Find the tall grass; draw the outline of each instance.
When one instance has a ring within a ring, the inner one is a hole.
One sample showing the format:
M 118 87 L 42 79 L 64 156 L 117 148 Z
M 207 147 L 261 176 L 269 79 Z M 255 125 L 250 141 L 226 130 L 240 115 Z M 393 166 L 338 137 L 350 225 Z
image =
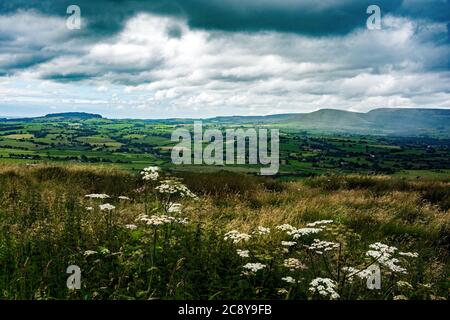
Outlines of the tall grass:
M 9 299 L 249 299 L 257 298 L 286 299 L 319 299 L 330 298 L 310 290 L 312 279 L 323 278 L 334 280 L 339 299 L 391 299 L 395 298 L 426 299 L 447 298 L 449 293 L 449 244 L 450 229 L 448 183 L 430 181 L 406 181 L 383 176 L 318 177 L 296 182 L 284 182 L 226 173 L 214 174 L 182 174 L 183 182 L 199 196 L 198 200 L 170 198 L 182 204 L 182 211 L 169 213 L 154 185 L 142 181 L 139 176 L 111 169 L 80 166 L 45 166 L 3 166 L 0 171 L 0 298 Z M 418 252 L 418 258 L 398 257 L 407 269 L 407 275 L 383 269 L 383 290 L 369 290 L 357 276 L 351 281 L 344 276 L 343 266 L 363 268 L 368 261 L 366 254 L 372 243 L 381 242 L 396 247 L 399 251 Z M 276 227 L 287 223 L 300 229 L 317 220 L 334 220 L 318 233 L 299 237 L 291 248 L 282 247 L 281 241 L 293 241 L 292 237 Z M 80 266 L 82 273 L 82 290 L 70 290 L 66 288 L 67 267 L 73 264 Z M 172 223 L 153 225 L 142 223 L 142 215 L 160 217 L 170 214 L 177 219 L 188 219 L 188 224 Z M 310 248 L 316 238 L 339 246 L 322 255 Z M 231 230 L 250 235 L 249 240 L 234 243 L 224 236 Z M 286 259 L 297 259 L 303 267 L 291 270 L 284 266 Z M 107 193 L 110 199 L 89 199 L 84 196 L 92 193 Z M 264 265 L 261 270 L 253 271 L 245 269 L 247 262 Z M 100 210 L 99 205 L 107 202 L 116 208 L 107 212 Z M 248 251 L 248 258 L 239 256 L 237 250 Z M 128 196 L 131 200 L 119 199 L 118 196 Z M 268 233 L 260 232 L 265 228 L 271 229 Z

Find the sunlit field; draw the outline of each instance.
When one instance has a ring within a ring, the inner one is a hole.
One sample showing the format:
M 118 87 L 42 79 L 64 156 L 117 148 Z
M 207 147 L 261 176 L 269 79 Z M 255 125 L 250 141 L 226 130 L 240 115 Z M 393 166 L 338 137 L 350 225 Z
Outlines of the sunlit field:
M 447 299 L 449 295 L 450 185 L 449 181 L 423 178 L 419 180 L 373 175 L 327 176 L 291 181 L 283 181 L 223 172 L 215 173 L 171 173 L 152 166 L 137 174 L 112 168 L 75 165 L 28 165 L 2 164 L 0 171 L 0 299 L 303 299 L 396 299 Z M 81 290 L 71 290 L 66 287 L 67 267 L 75 264 L 81 268 Z M 380 289 L 368 288 L 367 279 L 376 265 L 381 269 Z

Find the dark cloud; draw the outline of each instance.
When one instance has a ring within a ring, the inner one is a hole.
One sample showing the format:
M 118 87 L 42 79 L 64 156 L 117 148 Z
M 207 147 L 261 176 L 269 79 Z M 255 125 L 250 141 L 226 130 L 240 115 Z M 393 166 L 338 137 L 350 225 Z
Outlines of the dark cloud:
M 373 4 L 374 0 L 360 0 L 356 1 L 342 0 L 324 0 L 320 1 L 312 0 L 258 0 L 174 0 L 130 1 L 118 0 L 114 1 L 100 0 L 96 1 L 88 0 L 67 1 L 39 0 L 7 0 L 0 3 L 0 12 L 10 13 L 20 9 L 36 9 L 44 13 L 59 16 L 65 16 L 67 7 L 75 3 L 81 7 L 83 17 L 87 19 L 89 28 L 77 34 L 96 37 L 115 33 L 122 29 L 124 21 L 140 12 L 146 12 L 167 15 L 184 16 L 191 27 L 210 30 L 239 31 L 255 32 L 265 30 L 287 32 L 317 36 L 346 34 L 359 27 L 364 27 L 367 17 L 366 10 L 369 5 Z M 402 16 L 416 18 L 424 18 L 433 21 L 446 22 L 450 20 L 450 2 L 446 0 L 377 0 L 376 4 L 381 7 L 383 14 L 391 13 Z

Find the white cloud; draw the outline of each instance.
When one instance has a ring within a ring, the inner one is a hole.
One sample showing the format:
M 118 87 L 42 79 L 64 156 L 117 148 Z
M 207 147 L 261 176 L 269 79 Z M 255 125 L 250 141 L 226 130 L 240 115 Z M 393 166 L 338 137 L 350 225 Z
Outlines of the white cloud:
M 31 13 L 21 13 L 8 19 L 21 22 L 14 29 L 8 29 L 7 33 L 26 43 L 33 43 L 31 31 L 26 24 L 43 31 L 44 37 L 38 46 L 58 51 L 57 55 L 52 59 L 14 73 L 9 89 L 0 90 L 0 100 L 11 94 L 8 90 L 15 89 L 16 101 L 49 102 L 54 106 L 60 101 L 62 106 L 72 103 L 85 107 L 104 105 L 109 116 L 169 117 L 178 116 L 205 116 L 239 114 L 265 114 L 312 111 L 321 108 L 336 108 L 364 111 L 374 108 L 391 106 L 450 107 L 448 88 L 450 77 L 448 70 L 438 66 L 450 52 L 448 43 L 438 45 L 429 39 L 440 35 L 447 27 L 436 23 L 425 28 L 417 21 L 387 16 L 383 20 L 383 30 L 375 31 L 360 29 L 342 37 L 309 37 L 292 34 L 270 32 L 252 33 L 233 33 L 193 30 L 182 20 L 146 14 L 140 14 L 130 19 L 120 33 L 98 43 L 77 41 L 76 53 L 69 50 L 73 44 L 61 44 L 61 37 L 67 36 L 67 31 L 57 29 L 61 22 L 58 18 L 47 23 L 48 17 Z M 65 84 L 45 80 L 53 84 L 37 92 L 25 94 L 20 88 L 14 87 L 17 83 L 43 83 L 42 78 L 65 80 Z M 0 56 L 0 63 L 9 63 L 12 58 L 5 51 Z M 168 32 L 174 25 L 182 32 L 175 38 Z M 117 114 L 112 114 L 107 105 L 112 105 L 119 110 Z M 78 82 L 72 82 L 74 76 Z

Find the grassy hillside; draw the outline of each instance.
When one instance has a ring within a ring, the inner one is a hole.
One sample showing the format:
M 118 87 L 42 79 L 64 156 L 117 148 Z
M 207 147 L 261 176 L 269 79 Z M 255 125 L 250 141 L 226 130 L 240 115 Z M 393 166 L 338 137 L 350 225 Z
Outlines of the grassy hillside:
M 33 166 L 1 165 L 0 173 L 0 299 L 142 299 L 158 298 L 249 299 L 257 298 L 286 299 L 440 299 L 449 297 L 450 182 L 429 180 L 413 181 L 384 176 L 332 176 L 307 179 L 301 182 L 283 182 L 229 173 L 203 174 L 183 173 L 179 177 L 198 197 L 179 197 L 179 191 L 170 196 L 156 188 L 167 175 L 161 171 L 157 181 L 143 181 L 140 176 L 106 167 L 37 165 Z M 381 266 L 382 290 L 367 290 L 366 281 L 348 267 L 363 270 L 373 262 Z M 74 263 L 82 269 L 82 290 L 72 291 L 66 288 L 66 268 Z M 329 279 L 330 291 L 322 292 L 313 282 L 319 278 Z M 106 193 L 110 198 L 98 199 L 85 197 L 93 193 Z M 373 258 L 373 251 L 380 253 L 384 250 L 385 260 Z M 112 206 L 100 208 L 108 202 Z

